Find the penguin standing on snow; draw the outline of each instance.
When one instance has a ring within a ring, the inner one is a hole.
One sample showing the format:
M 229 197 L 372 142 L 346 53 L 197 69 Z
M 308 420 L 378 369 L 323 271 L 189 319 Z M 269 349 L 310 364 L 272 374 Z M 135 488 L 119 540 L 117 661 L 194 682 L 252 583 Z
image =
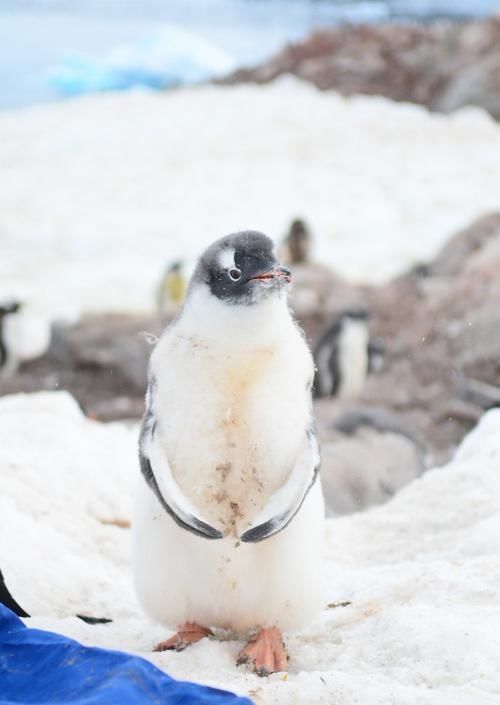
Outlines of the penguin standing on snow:
M 383 348 L 378 340 L 371 341 L 367 321 L 368 316 L 366 311 L 362 309 L 344 310 L 336 319 L 333 324 L 324 331 L 314 348 L 314 358 L 316 369 L 314 381 L 314 398 L 333 396 L 343 399 L 351 399 L 357 397 L 363 389 L 369 372 L 376 364 L 376 360 L 383 355 Z
M 196 266 L 182 311 L 161 337 L 151 357 L 146 410 L 140 436 L 141 477 L 134 528 L 134 568 L 136 591 L 146 612 L 157 621 L 177 629 L 175 636 L 157 645 L 156 650 L 181 649 L 211 634 L 211 628 L 222 628 L 250 638 L 236 662 L 250 664 L 260 676 L 288 669 L 281 630 L 297 629 L 309 622 L 322 605 L 324 508 L 318 475 L 319 455 L 312 419 L 311 388 L 314 368 L 311 354 L 286 304 L 291 272 L 276 261 L 271 240 L 261 233 L 249 231 L 223 237 L 208 248 Z

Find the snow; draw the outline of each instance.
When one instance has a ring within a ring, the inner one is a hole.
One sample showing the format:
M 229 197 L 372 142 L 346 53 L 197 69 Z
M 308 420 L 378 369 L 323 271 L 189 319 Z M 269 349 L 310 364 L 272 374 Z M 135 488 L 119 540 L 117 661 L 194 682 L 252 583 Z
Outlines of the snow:
M 422 108 L 374 97 L 343 98 L 287 77 L 269 86 L 193 87 L 162 93 L 142 91 L 84 97 L 58 104 L 0 114 L 0 297 L 27 297 L 52 316 L 73 316 L 85 311 L 151 309 L 156 286 L 167 262 L 184 257 L 193 258 L 214 239 L 231 231 L 249 228 L 261 229 L 279 241 L 292 218 L 301 216 L 310 222 L 317 239 L 316 256 L 352 279 L 380 282 L 434 253 L 450 235 L 486 211 L 498 208 L 500 173 L 500 127 L 483 112 L 470 108 L 450 116 L 432 115 Z
M 130 530 L 108 522 L 130 520 L 134 485 L 137 480 L 136 445 L 137 428 L 120 424 L 104 425 L 84 418 L 71 396 L 62 392 L 0 398 L 0 462 L 2 490 L 0 498 L 0 563 L 10 589 L 25 609 L 39 616 L 26 621 L 34 626 L 56 630 L 91 644 L 139 652 L 176 677 L 222 686 L 251 696 L 257 704 L 308 705 L 497 705 L 500 694 L 500 507 L 500 410 L 489 411 L 465 440 L 450 465 L 432 470 L 405 488 L 387 504 L 359 514 L 327 521 L 327 563 L 330 603 L 352 603 L 324 610 L 305 632 L 289 636 L 290 674 L 261 679 L 233 665 L 241 641 L 203 641 L 182 653 L 152 654 L 151 645 L 168 634 L 164 628 L 151 624 L 138 608 L 133 592 L 129 562 Z M 110 625 L 89 626 L 70 616 L 77 612 L 114 618 Z

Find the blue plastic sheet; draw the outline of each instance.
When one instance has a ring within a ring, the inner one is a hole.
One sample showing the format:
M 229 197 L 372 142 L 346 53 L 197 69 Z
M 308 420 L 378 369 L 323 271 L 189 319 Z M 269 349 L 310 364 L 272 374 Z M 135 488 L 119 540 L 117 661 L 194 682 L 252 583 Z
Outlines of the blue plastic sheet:
M 0 604 L 0 705 L 26 704 L 47 705 L 141 705 L 148 703 L 156 705 L 252 705 L 250 700 L 224 691 L 173 679 L 142 658 L 121 652 L 92 647 L 86 647 L 71 639 L 55 633 L 26 627 L 20 619 L 4 605 Z

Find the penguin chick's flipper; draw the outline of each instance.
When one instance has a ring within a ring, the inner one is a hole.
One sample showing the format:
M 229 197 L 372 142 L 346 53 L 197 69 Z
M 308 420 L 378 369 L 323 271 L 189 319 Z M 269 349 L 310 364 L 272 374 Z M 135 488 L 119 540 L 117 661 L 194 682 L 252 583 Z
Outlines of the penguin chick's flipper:
M 284 529 L 300 509 L 309 491 L 316 481 L 319 472 L 320 460 L 319 450 L 315 432 L 312 428 L 307 428 L 306 438 L 291 473 L 285 484 L 272 495 L 264 508 L 257 516 L 249 529 L 241 535 L 240 540 L 244 542 L 258 542 L 270 537 Z
M 187 497 L 183 495 L 172 474 L 163 450 L 159 445 L 156 439 L 152 438 L 146 447 L 145 452 L 141 447 L 140 456 L 141 471 L 147 482 L 157 497 L 163 508 L 180 527 L 207 539 L 220 539 L 224 537 L 223 533 L 196 515 L 196 510 Z
M 153 379 L 149 386 L 146 401 L 146 411 L 141 428 L 139 457 L 142 474 L 163 508 L 180 527 L 207 539 L 220 539 L 224 537 L 223 533 L 209 524 L 197 515 L 197 510 L 183 493 L 175 481 L 163 449 L 160 445 L 156 434 L 157 430 L 157 423 L 153 412 L 154 396 L 156 385 Z
M 286 672 L 288 669 L 288 661 L 282 635 L 279 629 L 274 627 L 270 628 L 262 628 L 250 639 L 248 643 L 240 652 L 237 659 L 237 666 L 250 663 L 258 676 L 264 677 L 276 672 Z
M 211 630 L 195 623 L 191 623 L 187 622 L 177 630 L 176 634 L 167 640 L 161 642 L 156 645 L 153 650 L 155 652 L 160 652 L 168 650 L 182 651 L 188 646 L 197 642 L 204 638 L 212 635 Z

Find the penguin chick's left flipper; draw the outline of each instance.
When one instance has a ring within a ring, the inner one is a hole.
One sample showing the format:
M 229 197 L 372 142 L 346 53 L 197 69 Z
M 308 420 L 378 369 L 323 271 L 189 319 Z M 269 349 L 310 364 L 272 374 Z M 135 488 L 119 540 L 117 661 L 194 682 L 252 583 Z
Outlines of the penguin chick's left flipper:
M 223 533 L 209 524 L 197 515 L 197 510 L 183 493 L 173 477 L 168 461 L 157 437 L 157 424 L 153 409 L 156 386 L 153 379 L 149 386 L 146 401 L 146 411 L 141 428 L 139 457 L 142 474 L 163 508 L 180 527 L 207 539 L 220 539 L 224 537 Z
M 178 629 L 178 631 L 169 639 L 159 643 L 154 647 L 153 652 L 159 652 L 170 650 L 181 651 L 204 638 L 212 635 L 211 630 L 195 623 L 188 622 Z
M 187 497 L 184 496 L 172 475 L 169 464 L 164 455 L 163 450 L 154 438 L 149 443 L 145 452 L 141 447 L 140 460 L 142 473 L 164 509 L 180 527 L 207 539 L 220 539 L 224 537 L 223 533 L 196 515 L 196 510 Z
M 285 484 L 272 495 L 264 508 L 257 516 L 248 530 L 241 535 L 240 540 L 244 542 L 258 542 L 270 537 L 284 529 L 290 522 L 299 510 L 303 503 L 309 491 L 316 481 L 320 464 L 320 458 L 318 445 L 315 433 L 311 427 L 306 430 L 306 438 L 291 473 Z

